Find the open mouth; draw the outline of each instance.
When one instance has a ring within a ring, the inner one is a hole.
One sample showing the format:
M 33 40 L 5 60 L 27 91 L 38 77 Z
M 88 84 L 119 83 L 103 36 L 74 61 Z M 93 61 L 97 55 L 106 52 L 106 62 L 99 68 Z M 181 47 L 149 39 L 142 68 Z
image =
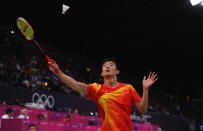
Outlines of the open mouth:
M 106 70 L 106 72 L 110 72 L 110 70 Z

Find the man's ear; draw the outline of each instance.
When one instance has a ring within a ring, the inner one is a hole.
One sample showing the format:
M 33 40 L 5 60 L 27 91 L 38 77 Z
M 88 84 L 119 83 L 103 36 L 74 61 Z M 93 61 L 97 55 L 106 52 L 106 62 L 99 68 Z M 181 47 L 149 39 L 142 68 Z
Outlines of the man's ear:
M 120 72 L 117 68 L 116 70 L 116 75 L 119 75 L 120 73 Z
M 101 72 L 101 76 L 103 77 L 103 72 Z

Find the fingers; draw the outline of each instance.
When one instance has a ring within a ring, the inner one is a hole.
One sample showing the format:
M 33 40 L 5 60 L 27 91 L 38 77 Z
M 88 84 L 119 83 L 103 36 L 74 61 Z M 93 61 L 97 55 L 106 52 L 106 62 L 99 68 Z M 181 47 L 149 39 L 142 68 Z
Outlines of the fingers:
M 157 77 L 154 81 L 154 82 L 158 80 L 158 79 Z
M 146 80 L 146 76 L 144 76 L 143 80 Z
M 48 63 L 54 63 L 52 64 L 56 63 L 53 59 L 49 58 Z
M 52 63 L 55 64 L 57 63 L 52 59 Z
M 52 69 L 53 68 L 49 67 L 49 70 L 52 71 Z
M 156 78 L 157 74 L 156 72 L 156 75 L 154 71 L 151 77 L 152 80 Z
M 153 72 L 152 77 L 151 75 L 151 80 L 155 82 L 156 81 L 158 80 L 157 73 Z
M 153 77 L 155 73 L 156 72 L 153 72 L 151 77 Z
M 51 66 L 56 64 L 54 60 L 50 61 L 49 60 L 48 65 Z
M 156 76 L 157 78 L 157 73 L 153 72 L 150 72 L 148 78 L 149 79 L 153 80 L 153 81 L 157 80 Z
M 157 77 L 157 73 L 151 78 L 154 79 Z
M 54 66 L 52 62 L 48 62 L 49 67 L 50 71 L 53 67 L 54 69 Z
M 151 75 L 152 73 L 150 71 L 148 78 L 149 79 L 151 79 Z
M 48 62 L 49 68 L 49 70 L 55 73 L 61 72 L 60 71 L 60 70 L 58 66 L 53 59 L 52 61 L 50 61 Z

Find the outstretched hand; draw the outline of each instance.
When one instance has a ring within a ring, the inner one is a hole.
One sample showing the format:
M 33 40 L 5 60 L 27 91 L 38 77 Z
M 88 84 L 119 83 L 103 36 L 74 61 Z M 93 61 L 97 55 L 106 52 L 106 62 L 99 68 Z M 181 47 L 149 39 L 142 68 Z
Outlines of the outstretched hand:
M 151 73 L 153 72 L 150 72 L 148 77 L 146 80 L 146 76 L 144 76 L 143 81 L 143 89 L 149 89 L 149 88 L 154 82 L 158 80 L 157 74 L 155 72 Z

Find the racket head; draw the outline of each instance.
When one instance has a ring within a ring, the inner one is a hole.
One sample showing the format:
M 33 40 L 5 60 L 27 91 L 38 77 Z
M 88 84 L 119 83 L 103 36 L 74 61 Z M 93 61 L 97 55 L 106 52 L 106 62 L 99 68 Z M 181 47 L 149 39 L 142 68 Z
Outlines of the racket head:
M 34 31 L 30 24 L 23 18 L 21 17 L 20 16 L 17 20 L 17 26 L 18 28 L 25 37 L 27 40 L 33 40 L 34 38 Z

